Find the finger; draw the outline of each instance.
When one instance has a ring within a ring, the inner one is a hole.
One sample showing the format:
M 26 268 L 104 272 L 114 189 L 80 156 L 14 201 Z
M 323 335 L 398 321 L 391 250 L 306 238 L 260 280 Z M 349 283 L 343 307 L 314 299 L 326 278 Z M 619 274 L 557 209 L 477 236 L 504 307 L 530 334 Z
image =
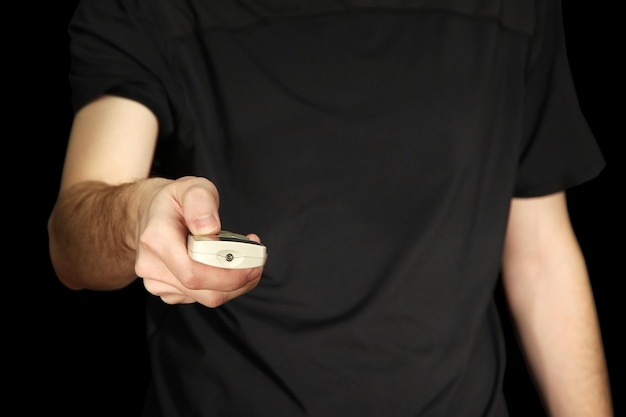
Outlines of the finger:
M 201 290 L 197 291 L 192 291 L 191 294 L 198 302 L 208 307 L 213 308 L 217 307 L 248 292 L 257 286 L 260 280 L 260 275 L 259 278 L 250 281 L 244 286 L 233 291 L 225 292 Z
M 187 304 L 197 302 L 211 308 L 217 307 L 248 292 L 257 286 L 260 281 L 261 275 L 259 271 L 258 277 L 248 282 L 243 286 L 233 291 L 219 291 L 203 289 L 201 290 L 191 290 L 173 285 L 167 283 L 159 280 L 146 278 L 143 279 L 143 285 L 150 294 L 160 297 L 162 301 L 168 304 Z
M 261 240 L 259 236 L 253 233 L 249 234 L 247 236 L 249 239 L 254 241 L 258 243 L 261 243 Z
M 193 297 L 183 294 L 176 288 L 166 283 L 159 281 L 145 278 L 142 280 L 145 288 L 152 295 L 160 297 L 162 301 L 168 304 L 189 304 L 197 301 Z
M 186 267 L 179 269 L 172 270 L 184 288 L 188 290 L 210 290 L 222 292 L 233 292 L 245 287 L 252 281 L 259 279 L 263 271 L 263 267 L 250 268 L 246 269 L 230 269 L 211 266 L 195 261 L 190 258 L 191 265 L 190 269 Z
M 218 211 L 219 203 L 219 195 L 217 190 L 213 183 L 204 178 L 195 177 L 186 179 L 186 186 L 179 197 L 179 201 L 182 207 L 182 211 L 185 222 L 192 234 L 216 234 L 220 231 L 221 225 Z

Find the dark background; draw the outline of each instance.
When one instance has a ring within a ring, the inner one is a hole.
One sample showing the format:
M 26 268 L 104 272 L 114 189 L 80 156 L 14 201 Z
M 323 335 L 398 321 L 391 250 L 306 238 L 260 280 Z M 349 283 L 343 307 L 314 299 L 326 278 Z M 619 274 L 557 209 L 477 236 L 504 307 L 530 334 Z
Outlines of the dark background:
M 63 287 L 56 278 L 48 259 L 46 221 L 56 196 L 71 118 L 67 78 L 68 62 L 66 26 L 77 1 L 73 0 L 66 3 L 51 2 L 38 11 L 39 18 L 34 25 L 34 42 L 26 40 L 19 54 L 26 54 L 34 63 L 28 66 L 28 85 L 22 88 L 13 108 L 20 116 L 21 135 L 13 136 L 13 143 L 27 145 L 24 155 L 36 154 L 35 158 L 27 160 L 18 174 L 20 191 L 27 192 L 26 201 L 37 200 L 28 207 L 27 217 L 35 211 L 36 244 L 31 240 L 17 244 L 20 249 L 28 248 L 27 256 L 19 252 L 27 268 L 11 307 L 16 317 L 5 318 L 17 331 L 16 355 L 8 357 L 12 369 L 18 370 L 10 385 L 18 390 L 14 399 L 21 407 L 20 416 L 36 409 L 65 417 L 82 416 L 138 416 L 149 375 L 143 330 L 143 300 L 147 295 L 139 283 L 118 292 L 74 292 Z M 563 2 L 566 34 L 571 67 L 581 106 L 609 164 L 599 177 L 570 191 L 569 198 L 572 221 L 586 257 L 597 302 L 614 395 L 616 416 L 625 415 L 622 325 L 623 313 L 620 281 L 624 279 L 623 220 L 617 215 L 624 213 L 621 196 L 624 156 L 621 146 L 624 136 L 617 126 L 623 113 L 622 63 L 623 45 L 619 43 L 617 17 L 606 8 L 591 8 L 587 2 Z M 509 357 L 505 389 L 511 408 L 511 417 L 540 417 L 544 415 L 508 326 Z M 5 210 L 22 211 L 23 207 L 5 204 Z M 26 28 L 22 27 L 14 35 L 21 36 Z M 5 84 L 14 82 L 5 78 Z

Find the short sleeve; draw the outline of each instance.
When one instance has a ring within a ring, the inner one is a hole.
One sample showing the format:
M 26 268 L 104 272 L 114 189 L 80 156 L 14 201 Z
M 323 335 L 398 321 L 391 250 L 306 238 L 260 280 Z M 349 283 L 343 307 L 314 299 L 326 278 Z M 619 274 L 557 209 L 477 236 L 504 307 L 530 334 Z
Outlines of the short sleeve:
M 70 39 L 70 71 L 69 76 L 72 104 L 75 112 L 102 94 L 112 94 L 135 100 L 145 105 L 153 111 L 159 120 L 160 135 L 166 134 L 173 129 L 173 118 L 164 81 L 168 76 L 166 61 L 163 56 L 162 42 L 158 33 L 156 19 L 152 19 L 153 13 L 149 10 L 140 10 L 142 2 L 134 0 L 120 0 L 110 1 L 84 0 L 79 3 L 68 28 Z
M 588 124 L 580 108 L 568 61 L 563 26 L 563 18 L 560 0 L 540 0 L 538 5 L 534 37 L 529 52 L 529 65 L 527 75 L 523 119 L 523 131 L 526 142 L 519 163 L 514 194 L 519 197 L 529 197 L 543 195 L 563 190 L 587 181 L 598 175 L 604 167 L 605 160 Z

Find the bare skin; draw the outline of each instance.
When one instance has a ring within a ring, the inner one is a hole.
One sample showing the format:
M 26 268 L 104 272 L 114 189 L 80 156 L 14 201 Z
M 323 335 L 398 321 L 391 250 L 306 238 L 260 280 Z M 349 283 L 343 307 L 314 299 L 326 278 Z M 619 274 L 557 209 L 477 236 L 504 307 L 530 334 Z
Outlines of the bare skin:
M 607 369 L 595 304 L 584 259 L 571 226 L 564 192 L 547 196 L 528 199 L 517 199 L 512 202 L 503 257 L 503 285 L 522 348 L 534 379 L 550 416 L 556 417 L 577 416 L 613 416 L 613 411 Z
M 148 178 L 158 131 L 157 119 L 146 107 L 127 99 L 112 97 L 103 97 L 86 106 L 76 115 L 70 137 L 58 200 L 49 219 L 49 241 L 51 258 L 58 277 L 70 289 L 113 290 L 127 286 L 139 276 L 150 293 L 171 304 L 197 302 L 209 307 L 216 307 L 253 289 L 260 280 L 262 268 L 243 270 L 224 270 L 193 261 L 186 253 L 186 238 L 188 231 L 197 234 L 217 233 L 220 229 L 218 189 L 205 178 L 187 177 L 178 179 Z M 523 351 L 546 408 L 552 417 L 611 417 L 613 413 L 607 371 L 597 316 L 584 260 L 570 223 L 564 192 L 543 197 L 512 200 L 503 258 L 503 283 Z M 250 238 L 260 242 L 258 235 L 250 234 Z
M 170 304 L 198 302 L 210 307 L 215 307 L 254 288 L 259 282 L 263 267 L 231 271 L 194 262 L 186 253 L 186 236 L 189 230 L 195 234 L 219 233 L 218 192 L 211 182 L 203 178 L 188 177 L 175 180 L 148 177 L 157 131 L 157 120 L 147 108 L 129 100 L 104 96 L 77 113 L 71 132 L 58 199 L 49 220 L 49 243 L 52 262 L 59 279 L 70 289 L 112 290 L 122 288 L 141 276 L 147 290 Z M 260 242 L 258 235 L 249 233 L 249 238 Z

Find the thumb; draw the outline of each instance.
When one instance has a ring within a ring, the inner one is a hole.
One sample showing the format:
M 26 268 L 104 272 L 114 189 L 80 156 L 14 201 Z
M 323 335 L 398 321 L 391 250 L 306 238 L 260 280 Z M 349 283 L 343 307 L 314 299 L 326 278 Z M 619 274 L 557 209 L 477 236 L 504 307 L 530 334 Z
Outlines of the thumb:
M 218 234 L 221 228 L 221 224 L 218 211 L 219 199 L 217 190 L 211 182 L 204 178 L 195 178 L 187 183 L 186 189 L 181 200 L 184 219 L 187 226 L 191 233 L 195 235 L 204 234 Z
M 216 214 L 212 214 L 201 214 L 187 222 L 187 225 L 190 231 L 193 235 L 212 234 L 218 234 L 221 228 L 219 219 Z

